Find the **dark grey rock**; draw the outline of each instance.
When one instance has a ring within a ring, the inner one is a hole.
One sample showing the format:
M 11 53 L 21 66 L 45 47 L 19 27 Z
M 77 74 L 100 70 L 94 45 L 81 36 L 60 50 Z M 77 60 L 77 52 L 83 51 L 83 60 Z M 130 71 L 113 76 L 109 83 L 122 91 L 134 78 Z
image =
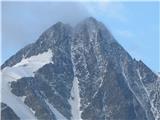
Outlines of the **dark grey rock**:
M 15 114 L 13 110 L 4 103 L 1 103 L 1 120 L 20 120 L 20 118 Z

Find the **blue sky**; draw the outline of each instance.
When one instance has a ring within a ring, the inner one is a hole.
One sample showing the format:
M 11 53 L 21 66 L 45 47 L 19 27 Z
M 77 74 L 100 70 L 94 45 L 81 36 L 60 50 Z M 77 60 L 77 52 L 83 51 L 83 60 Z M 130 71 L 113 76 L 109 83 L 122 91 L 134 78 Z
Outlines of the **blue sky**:
M 69 2 L 3 2 L 2 5 L 2 63 L 11 56 L 15 54 L 17 51 L 26 45 L 35 41 L 36 41 L 43 31 L 44 31 L 49 27 L 59 21 L 60 21 L 74 25 L 80 21 L 87 17 L 92 16 L 103 22 L 112 33 L 116 39 L 132 56 L 138 60 L 140 59 L 154 71 L 156 72 L 160 71 L 160 67 L 159 63 L 160 59 L 159 50 L 160 52 L 159 33 L 159 3 L 157 2 L 75 2 L 77 3 Z

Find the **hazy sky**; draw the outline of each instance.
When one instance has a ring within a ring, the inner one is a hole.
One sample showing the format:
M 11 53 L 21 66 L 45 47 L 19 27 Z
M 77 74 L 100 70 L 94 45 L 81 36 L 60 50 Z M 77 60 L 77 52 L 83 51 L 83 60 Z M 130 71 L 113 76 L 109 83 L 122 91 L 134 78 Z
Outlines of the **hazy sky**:
M 141 59 L 146 64 L 154 71 L 156 72 L 160 71 L 160 67 L 159 63 L 160 59 L 159 46 L 159 22 L 159 2 L 3 2 L 2 5 L 2 63 L 11 56 L 13 55 L 20 49 L 29 43 L 36 41 L 41 34 L 43 32 L 49 27 L 54 24 L 58 21 L 60 21 L 74 25 L 78 22 L 89 16 L 92 16 L 101 21 L 108 27 L 116 39 L 132 56 L 138 60 Z

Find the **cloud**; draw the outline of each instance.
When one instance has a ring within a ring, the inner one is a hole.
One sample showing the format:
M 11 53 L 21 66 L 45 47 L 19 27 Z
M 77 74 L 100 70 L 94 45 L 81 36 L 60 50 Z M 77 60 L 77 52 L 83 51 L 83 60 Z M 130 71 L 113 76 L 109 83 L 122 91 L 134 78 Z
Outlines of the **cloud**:
M 14 2 L 2 2 L 2 53 L 3 51 L 2 57 L 3 61 L 10 57 L 12 55 L 17 51 L 26 45 L 33 42 L 37 40 L 41 33 L 43 32 L 49 27 L 59 21 L 73 25 L 77 23 L 90 15 L 84 6 L 82 5 L 78 2 L 31 2 L 33 1 L 27 2 L 21 2 L 16 1 Z
M 86 4 L 85 2 L 84 5 L 92 15 L 98 17 L 96 16 L 100 17 L 109 18 L 109 19 L 118 20 L 122 22 L 125 22 L 127 19 L 126 14 L 125 10 L 126 12 L 126 9 L 123 3 L 121 2 L 113 2 L 107 1 L 109 2 L 105 1 L 101 1 L 97 2 L 90 2 Z
M 27 2 L 21 2 L 16 1 L 14 2 L 2 2 L 2 60 L 4 61 L 24 46 L 37 40 L 41 33 L 43 32 L 49 27 L 59 21 L 73 25 L 77 24 L 80 21 L 89 16 L 92 16 L 98 18 L 103 17 L 107 19 L 109 18 L 112 19 L 118 19 L 123 22 L 125 18 L 125 14 L 123 16 L 124 8 L 123 4 L 118 3 L 104 2 L 100 1 L 94 2 L 31 2 L 33 1 Z M 104 22 L 103 19 L 102 22 Z

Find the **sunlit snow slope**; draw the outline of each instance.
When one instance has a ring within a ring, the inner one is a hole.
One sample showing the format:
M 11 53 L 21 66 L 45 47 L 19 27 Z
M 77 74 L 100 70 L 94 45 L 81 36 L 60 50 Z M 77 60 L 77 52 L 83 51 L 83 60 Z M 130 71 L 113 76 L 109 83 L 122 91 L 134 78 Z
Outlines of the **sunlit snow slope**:
M 15 65 L 11 67 L 7 67 L 2 70 L 1 73 L 3 81 L 2 81 L 1 85 L 2 87 L 1 91 L 2 95 L 2 99 L 1 97 L 2 102 L 6 104 L 11 108 L 12 108 L 15 113 L 20 117 L 20 119 L 24 120 L 25 119 L 36 119 L 33 114 L 33 111 L 29 109 L 29 107 L 24 104 L 22 98 L 18 97 L 11 93 L 10 85 L 9 83 L 13 81 L 15 81 L 23 77 L 28 77 L 33 76 L 35 71 L 36 71 L 44 65 L 52 62 L 52 51 L 49 49 L 48 51 L 41 54 L 36 55 L 38 56 L 33 56 L 29 58 L 23 59 L 18 63 Z

